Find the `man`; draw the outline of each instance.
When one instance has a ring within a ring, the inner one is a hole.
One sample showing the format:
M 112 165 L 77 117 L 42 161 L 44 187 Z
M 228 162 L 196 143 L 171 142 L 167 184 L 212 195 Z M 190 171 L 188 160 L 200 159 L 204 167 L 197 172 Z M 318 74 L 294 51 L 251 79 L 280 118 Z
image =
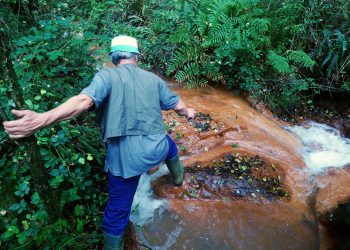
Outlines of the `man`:
M 118 36 L 112 39 L 110 54 L 112 62 L 118 67 L 112 68 L 106 68 L 97 73 L 89 86 L 84 89 L 80 94 L 71 98 L 56 108 L 44 113 L 38 113 L 28 110 L 20 111 L 15 109 L 11 112 L 20 119 L 13 121 L 4 122 L 5 131 L 13 138 L 21 138 L 33 134 L 36 130 L 62 120 L 71 118 L 81 114 L 85 111 L 95 109 L 102 132 L 102 139 L 107 147 L 107 153 L 105 165 L 105 169 L 108 174 L 108 188 L 109 198 L 105 209 L 102 228 L 104 232 L 105 249 L 123 249 L 123 236 L 130 214 L 131 207 L 138 183 L 141 174 L 165 160 L 175 185 L 182 186 L 184 169 L 179 159 L 177 148 L 173 140 L 164 133 L 161 110 L 173 109 L 179 114 L 192 118 L 195 114 L 194 110 L 186 107 L 183 101 L 168 89 L 165 82 L 155 75 L 137 67 L 139 52 L 136 39 L 128 36 Z

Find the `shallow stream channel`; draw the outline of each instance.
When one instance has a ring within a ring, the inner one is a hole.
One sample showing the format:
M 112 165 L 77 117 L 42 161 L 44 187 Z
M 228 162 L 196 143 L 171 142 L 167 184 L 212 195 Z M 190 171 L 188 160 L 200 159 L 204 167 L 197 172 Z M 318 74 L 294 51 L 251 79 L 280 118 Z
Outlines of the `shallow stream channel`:
M 151 174 L 143 174 L 134 201 L 131 219 L 134 225 L 137 239 L 143 246 L 138 245 L 135 249 L 205 249 L 328 249 L 336 243 L 334 238 L 320 218 L 330 215 L 338 205 L 348 202 L 350 198 L 350 140 L 342 137 L 338 131 L 326 125 L 310 122 L 297 126 L 291 126 L 275 119 L 270 115 L 256 111 L 244 100 L 226 92 L 209 88 L 201 89 L 185 89 L 173 84 L 172 89 L 179 94 L 184 101 L 199 112 L 195 119 L 188 120 L 171 111 L 164 112 L 163 115 L 168 133 L 176 142 L 185 165 L 185 180 L 182 187 L 176 187 L 172 184 L 165 165 L 160 166 L 158 170 Z

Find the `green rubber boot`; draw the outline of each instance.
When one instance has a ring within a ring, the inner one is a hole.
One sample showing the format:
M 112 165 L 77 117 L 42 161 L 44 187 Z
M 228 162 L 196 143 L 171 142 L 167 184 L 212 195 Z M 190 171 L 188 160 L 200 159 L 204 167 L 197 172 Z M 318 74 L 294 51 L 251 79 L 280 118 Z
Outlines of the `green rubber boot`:
M 104 234 L 104 250 L 123 250 L 124 248 L 124 235 L 120 236 L 115 236 L 105 233 Z
M 170 159 L 165 161 L 166 164 L 169 170 L 171 176 L 176 186 L 181 186 L 183 182 L 184 176 L 184 168 L 183 164 L 180 160 L 178 154 L 177 155 Z

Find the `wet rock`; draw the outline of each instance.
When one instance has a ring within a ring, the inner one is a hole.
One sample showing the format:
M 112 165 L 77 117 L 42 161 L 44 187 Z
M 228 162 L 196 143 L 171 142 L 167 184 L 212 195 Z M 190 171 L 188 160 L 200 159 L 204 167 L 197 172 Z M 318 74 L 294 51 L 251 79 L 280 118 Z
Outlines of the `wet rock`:
M 334 244 L 333 249 L 350 249 L 350 200 L 342 204 L 339 204 L 331 211 L 319 216 L 319 221 L 321 222 L 328 232 L 336 241 L 335 246 Z
M 247 193 L 245 189 L 237 189 L 233 191 L 233 194 L 237 196 L 242 197 L 242 198 L 247 196 Z
M 345 137 L 349 138 L 350 140 L 350 120 L 348 120 L 344 122 L 343 125 L 344 129 L 344 133 Z
M 204 194 L 214 193 L 222 197 L 230 198 L 232 199 L 243 198 L 251 200 L 268 200 L 279 199 L 279 197 L 290 197 L 289 192 L 286 191 L 284 186 L 279 177 L 275 172 L 273 177 L 269 172 L 268 175 L 260 173 L 257 177 L 253 175 L 253 170 L 265 169 L 267 167 L 263 161 L 257 157 L 242 156 L 238 155 L 227 154 L 224 158 L 213 161 L 211 166 L 194 166 L 190 168 L 186 168 L 186 172 L 192 174 L 185 180 L 189 187 L 187 191 L 191 197 L 196 198 L 207 199 L 208 195 L 201 196 Z
M 208 131 L 211 127 L 210 123 L 212 120 L 212 118 L 207 114 L 205 114 L 200 112 L 196 114 L 196 115 L 193 119 L 189 119 L 189 123 L 195 128 L 196 128 L 198 132 L 204 132 Z

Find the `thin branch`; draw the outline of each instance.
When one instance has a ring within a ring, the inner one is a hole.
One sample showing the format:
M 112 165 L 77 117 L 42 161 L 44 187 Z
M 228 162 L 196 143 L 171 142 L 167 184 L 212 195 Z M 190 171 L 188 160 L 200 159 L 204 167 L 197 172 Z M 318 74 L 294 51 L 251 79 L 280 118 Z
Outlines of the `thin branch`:
M 0 17 L 0 21 L 5 25 L 8 30 L 10 30 L 10 29 L 6 22 Z

